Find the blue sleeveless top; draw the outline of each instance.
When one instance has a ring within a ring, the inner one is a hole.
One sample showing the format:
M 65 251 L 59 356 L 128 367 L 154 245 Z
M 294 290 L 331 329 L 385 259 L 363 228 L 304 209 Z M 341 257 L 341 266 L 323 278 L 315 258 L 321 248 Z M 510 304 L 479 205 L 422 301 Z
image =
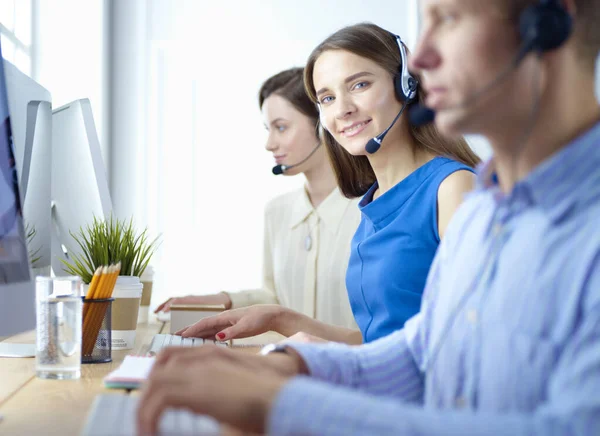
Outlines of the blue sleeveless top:
M 346 278 L 346 284 L 352 309 L 365 343 L 382 337 L 402 328 L 407 320 L 419 311 L 426 278 L 440 240 L 437 222 L 437 199 L 439 184 L 454 171 L 464 170 L 473 171 L 470 167 L 445 157 L 436 157 L 416 170 L 373 202 L 373 195 L 378 186 L 376 182 L 368 191 L 359 204 L 362 214 L 361 221 L 351 243 L 351 253 Z

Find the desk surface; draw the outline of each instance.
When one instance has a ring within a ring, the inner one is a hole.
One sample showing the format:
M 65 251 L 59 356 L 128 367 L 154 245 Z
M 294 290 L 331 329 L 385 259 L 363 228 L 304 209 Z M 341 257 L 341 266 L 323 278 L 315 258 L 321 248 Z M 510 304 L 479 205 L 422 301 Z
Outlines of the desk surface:
M 163 332 L 168 332 L 168 324 L 160 323 L 138 324 L 134 350 L 113 351 L 111 363 L 82 365 L 80 380 L 43 380 L 35 377 L 35 358 L 0 358 L 0 415 L 4 417 L 0 423 L 0 435 L 27 435 L 31 434 L 58 435 L 77 435 L 81 432 L 90 407 L 97 394 L 124 392 L 105 388 L 102 381 L 105 376 L 120 365 L 127 354 L 142 354 L 146 352 L 154 335 Z M 257 352 L 261 344 L 278 340 L 282 336 L 275 334 L 266 334 L 252 338 L 234 341 L 234 346 L 243 345 L 240 351 L 249 352 Z M 8 339 L 9 342 L 28 343 L 35 343 L 35 332 L 28 332 Z

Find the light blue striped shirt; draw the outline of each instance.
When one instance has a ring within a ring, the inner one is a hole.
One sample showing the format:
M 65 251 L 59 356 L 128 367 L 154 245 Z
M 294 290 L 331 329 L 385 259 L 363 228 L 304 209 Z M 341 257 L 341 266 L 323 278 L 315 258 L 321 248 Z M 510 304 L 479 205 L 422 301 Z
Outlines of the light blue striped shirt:
M 478 187 L 471 193 L 452 221 L 436 255 L 426 285 L 421 311 L 407 322 L 404 329 L 364 346 L 297 344 L 292 346 L 304 357 L 312 377 L 296 377 L 286 384 L 276 399 L 269 420 L 270 434 L 369 435 L 600 435 L 600 123 L 537 167 L 506 196 L 486 180 L 487 166 L 480 173 Z

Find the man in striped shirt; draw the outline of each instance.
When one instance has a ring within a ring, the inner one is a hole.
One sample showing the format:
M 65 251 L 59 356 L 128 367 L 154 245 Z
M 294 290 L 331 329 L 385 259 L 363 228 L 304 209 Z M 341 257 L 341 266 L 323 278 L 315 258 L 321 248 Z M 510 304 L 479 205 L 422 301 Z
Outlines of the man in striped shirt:
M 594 60 L 600 48 L 600 0 L 568 0 L 544 3 L 547 8 L 563 7 L 573 20 L 573 32 L 558 48 L 536 55 L 530 54 L 508 71 L 524 41 L 517 39 L 516 23 L 524 7 L 541 2 L 528 0 L 421 0 L 422 34 L 411 60 L 413 69 L 421 72 L 425 88 L 429 91 L 427 104 L 437 110 L 436 126 L 446 134 L 479 133 L 489 138 L 495 157 L 479 170 L 479 184 L 452 220 L 430 272 L 420 313 L 408 321 L 404 329 L 368 345 L 354 347 L 337 344 L 291 344 L 264 358 L 226 350 L 174 350 L 159 356 L 137 412 L 140 430 L 156 429 L 157 413 L 169 406 L 186 407 L 241 428 L 273 434 L 332 435 L 600 435 L 600 180 L 600 108 L 594 94 Z M 559 32 L 557 19 L 544 28 L 552 37 Z

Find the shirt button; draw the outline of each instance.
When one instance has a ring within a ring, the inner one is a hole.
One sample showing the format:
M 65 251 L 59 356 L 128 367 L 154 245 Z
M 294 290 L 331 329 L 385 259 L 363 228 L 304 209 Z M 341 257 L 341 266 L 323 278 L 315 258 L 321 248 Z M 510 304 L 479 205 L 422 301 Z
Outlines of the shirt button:
M 502 229 L 502 225 L 498 223 L 495 223 L 493 227 L 493 234 L 496 236 L 500 234 Z
M 478 315 L 476 310 L 472 309 L 471 309 L 467 311 L 466 316 L 468 322 L 472 324 L 476 324 L 478 319 Z
M 460 396 L 455 399 L 455 405 L 456 407 L 461 409 L 465 407 L 466 405 L 466 400 L 464 397 Z

